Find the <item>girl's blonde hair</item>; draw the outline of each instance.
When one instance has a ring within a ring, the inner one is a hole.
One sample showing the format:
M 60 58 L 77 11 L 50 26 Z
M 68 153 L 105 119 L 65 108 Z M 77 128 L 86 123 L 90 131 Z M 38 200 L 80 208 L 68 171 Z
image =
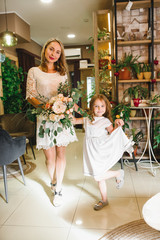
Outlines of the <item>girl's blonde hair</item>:
M 47 72 L 48 68 L 47 67 L 46 61 L 45 54 L 46 49 L 51 42 L 56 42 L 60 45 L 61 49 L 61 53 L 60 57 L 57 62 L 54 63 L 54 69 L 60 73 L 60 75 L 64 75 L 68 73 L 67 65 L 64 51 L 64 47 L 61 41 L 53 38 L 51 39 L 50 39 L 45 43 L 41 52 L 41 62 L 40 66 L 42 70 L 42 71 Z
M 92 117 L 93 120 L 94 118 L 94 114 L 93 109 L 95 101 L 98 99 L 101 101 L 103 100 L 105 102 L 106 106 L 106 112 L 102 115 L 107 118 L 112 122 L 113 122 L 111 114 L 111 105 L 108 99 L 102 94 L 96 94 L 98 95 L 94 95 L 91 100 L 90 103 L 90 113 Z

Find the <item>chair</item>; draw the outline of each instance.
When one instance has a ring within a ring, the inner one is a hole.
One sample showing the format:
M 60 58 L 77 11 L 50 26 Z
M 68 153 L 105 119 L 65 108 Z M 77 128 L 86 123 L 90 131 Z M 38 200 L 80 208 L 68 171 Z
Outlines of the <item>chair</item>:
M 6 200 L 7 204 L 8 202 L 8 194 L 7 179 L 6 166 L 10 164 L 16 160 L 17 159 L 24 184 L 25 186 L 25 180 L 23 170 L 21 163 L 20 158 L 24 153 L 26 148 L 26 137 L 24 136 L 13 138 L 8 134 L 8 132 L 2 129 L 0 129 L 0 166 L 2 166 L 4 183 L 5 192 Z
M 0 122 L 1 128 L 5 130 L 13 137 L 26 136 L 26 137 L 29 141 L 29 142 L 32 152 L 34 159 L 36 159 L 32 144 L 32 139 L 35 133 L 35 123 L 31 121 L 27 118 L 25 113 L 15 113 L 13 114 L 8 114 L 0 115 Z
M 137 166 L 135 156 L 133 151 L 132 154 L 132 155 L 135 167 L 136 171 L 138 171 L 138 167 Z M 121 165 L 121 169 L 123 169 L 123 155 L 120 160 L 119 160 Z

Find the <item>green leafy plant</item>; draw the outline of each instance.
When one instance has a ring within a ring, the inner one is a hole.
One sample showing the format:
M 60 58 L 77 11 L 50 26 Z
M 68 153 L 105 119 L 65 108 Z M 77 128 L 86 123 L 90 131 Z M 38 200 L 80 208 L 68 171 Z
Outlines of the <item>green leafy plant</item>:
M 121 102 L 122 103 L 120 103 L 112 109 L 112 117 L 114 122 L 117 118 L 119 118 L 123 119 L 124 123 L 123 129 L 125 130 L 125 128 L 129 128 L 129 126 L 127 122 L 129 121 L 130 113 L 131 111 L 130 106 L 126 105 L 125 104 Z
M 14 64 L 12 62 L 9 58 L 6 58 L 1 67 L 2 69 L 2 75 L 3 93 L 3 97 L 0 97 L 2 99 L 4 106 L 4 112 L 7 113 L 15 113 L 22 112 L 22 108 L 24 100 L 22 95 L 20 86 L 24 79 L 24 73 L 22 68 L 21 67 L 19 68 Z
M 156 95 L 150 97 L 150 99 L 146 102 L 149 104 L 157 104 L 157 103 L 160 99 L 160 94 L 156 94 Z
M 137 86 L 127 88 L 123 93 L 123 99 L 128 96 L 132 99 L 135 98 L 145 99 L 148 95 L 148 89 L 143 87 L 140 85 L 135 85 Z
M 154 135 L 154 140 L 155 140 L 153 148 L 154 148 L 154 149 L 159 147 L 160 145 L 160 124 L 158 124 L 155 126 Z
M 142 73 L 144 71 L 143 64 L 144 63 L 139 63 L 141 62 L 137 63 L 137 67 L 136 72 L 138 74 Z
M 143 72 L 151 72 L 152 70 L 152 65 L 149 63 L 144 63 L 143 66 Z
M 103 39 L 101 40 L 110 39 L 110 32 L 108 32 L 106 28 L 103 27 L 103 28 L 101 31 L 98 27 L 98 40 Z
M 142 140 L 144 135 L 142 131 L 140 130 L 135 129 L 137 128 L 133 128 L 129 131 L 131 131 L 131 135 L 132 139 L 133 140 L 135 144 L 133 145 L 138 146 L 139 146 L 139 142 Z
M 125 67 L 129 70 L 131 71 L 132 70 L 137 73 L 138 71 L 138 67 L 137 60 L 138 60 L 140 56 L 136 56 L 134 57 L 131 53 L 127 54 L 125 53 L 124 57 L 118 61 L 118 64 L 112 64 L 112 67 L 116 69 L 116 73 L 117 72 Z
M 109 51 L 108 49 L 101 49 L 98 51 L 98 55 L 99 59 L 101 59 L 107 56 L 110 56 Z

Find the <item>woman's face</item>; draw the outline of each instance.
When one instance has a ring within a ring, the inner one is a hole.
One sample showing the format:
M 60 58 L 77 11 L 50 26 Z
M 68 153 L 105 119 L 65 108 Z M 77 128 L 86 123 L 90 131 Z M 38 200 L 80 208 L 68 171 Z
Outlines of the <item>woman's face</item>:
M 94 116 L 98 117 L 102 117 L 103 115 L 106 111 L 106 102 L 105 104 L 104 100 L 96 99 L 93 105 L 93 110 Z
M 52 63 L 57 62 L 61 55 L 61 47 L 59 43 L 57 42 L 51 42 L 47 47 L 45 51 L 45 57 L 48 63 Z

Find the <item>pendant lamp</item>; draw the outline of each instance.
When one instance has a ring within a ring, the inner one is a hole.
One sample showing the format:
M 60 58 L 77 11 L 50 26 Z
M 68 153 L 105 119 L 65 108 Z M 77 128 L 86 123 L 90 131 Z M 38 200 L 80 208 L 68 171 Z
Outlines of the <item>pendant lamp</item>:
M 10 31 L 8 31 L 8 28 L 7 15 L 6 0 L 4 0 L 5 8 L 5 13 L 6 27 L 6 31 L 1 34 L 0 35 L 1 35 L 0 40 L 2 46 L 5 47 L 11 47 L 17 45 L 18 40 L 14 33 Z

